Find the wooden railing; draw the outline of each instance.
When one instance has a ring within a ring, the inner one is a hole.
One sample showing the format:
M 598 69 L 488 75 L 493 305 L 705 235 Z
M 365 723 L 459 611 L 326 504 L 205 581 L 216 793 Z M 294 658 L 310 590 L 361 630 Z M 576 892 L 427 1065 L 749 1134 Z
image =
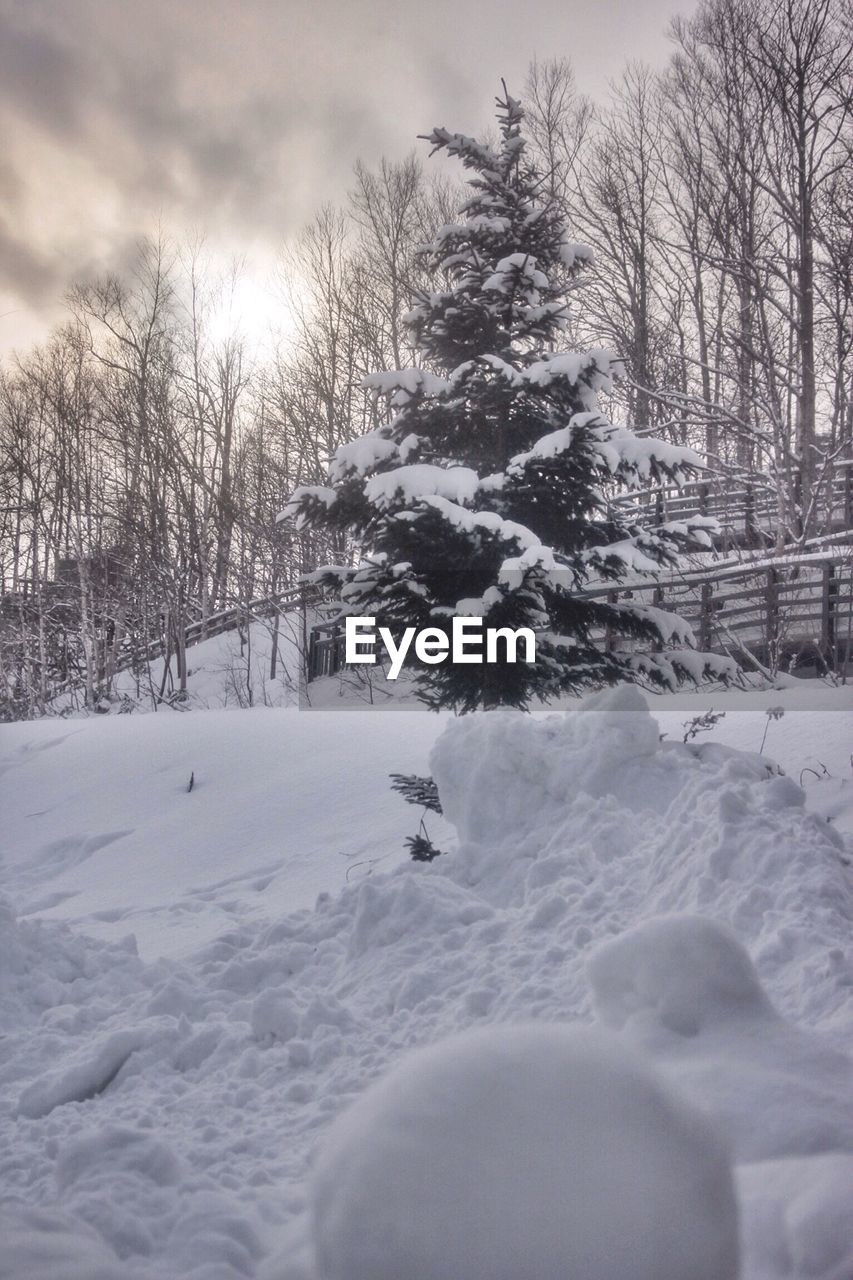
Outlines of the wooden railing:
M 737 655 L 750 654 L 775 668 L 787 658 L 820 669 L 837 669 L 853 655 L 853 555 L 838 549 L 802 555 L 719 564 L 704 569 L 635 580 L 615 586 L 602 585 L 587 587 L 583 595 L 613 603 L 628 599 L 673 611 L 693 628 L 699 650 Z M 310 632 L 306 670 L 308 681 L 337 673 L 344 664 L 344 638 L 341 626 L 331 622 L 315 625 Z M 602 635 L 597 638 L 607 648 L 621 641 Z
M 603 585 L 588 589 L 584 594 L 614 603 L 628 599 L 661 607 L 676 613 L 693 628 L 700 650 L 734 653 L 746 651 L 775 667 L 785 657 L 835 669 L 850 659 L 853 624 L 853 554 L 837 549 L 817 553 L 748 561 L 630 582 L 616 588 Z
M 629 595 L 673 610 L 692 625 L 702 650 L 745 649 L 774 664 L 782 654 L 810 644 L 829 666 L 851 658 L 851 612 L 853 608 L 850 557 L 831 549 L 822 552 L 731 564 L 623 584 L 586 588 L 586 594 L 615 601 Z M 755 473 L 707 474 L 702 479 L 688 482 L 681 489 L 662 487 L 623 494 L 614 499 L 625 514 L 646 525 L 702 514 L 715 517 L 722 527 L 722 547 L 761 544 L 779 524 L 778 495 L 770 477 Z M 253 617 L 317 607 L 319 597 L 298 586 L 225 609 L 184 627 L 184 649 L 238 627 Z M 824 489 L 823 527 L 853 530 L 853 460 L 837 461 Z M 323 622 L 310 627 L 305 669 L 308 680 L 336 673 L 343 665 L 343 637 L 340 627 Z M 117 655 L 110 668 L 112 674 L 140 667 L 169 653 L 169 636 L 160 636 L 143 647 Z M 77 675 L 52 690 L 52 696 L 82 682 Z M 107 663 L 100 662 L 95 683 L 105 684 Z
M 310 606 L 312 602 L 312 593 L 304 587 L 290 587 L 271 595 L 256 598 L 244 604 L 232 606 L 185 625 L 182 644 L 185 649 L 237 628 L 256 617 L 271 616 L 278 610 L 282 613 L 294 612 Z M 143 645 L 125 649 L 111 660 L 100 646 L 94 682 L 96 689 L 102 689 L 115 674 L 130 670 L 141 670 L 149 663 L 167 655 L 175 656 L 169 635 L 165 633 Z M 55 698 L 70 690 L 81 687 L 85 683 L 82 671 L 50 685 L 50 698 Z
M 733 470 L 728 472 L 708 471 L 681 486 L 659 486 L 617 495 L 613 503 L 642 526 L 701 515 L 715 518 L 722 528 L 717 543 L 725 550 L 736 546 L 756 548 L 773 543 L 779 531 L 787 537 L 792 531 L 785 526 L 786 516 L 780 505 L 780 483 L 765 473 Z M 819 485 L 815 527 L 826 533 L 853 528 L 853 459 L 835 460 Z M 795 492 L 797 477 L 795 473 L 788 488 Z
M 306 600 L 305 589 L 298 587 L 285 589 L 275 594 L 254 599 L 245 604 L 235 605 L 187 625 L 184 631 L 184 645 L 189 647 L 235 629 L 253 617 L 272 615 L 277 609 L 283 612 L 289 612 L 302 608 Z M 127 670 L 139 663 L 154 660 L 164 655 L 167 649 L 167 637 L 161 636 L 146 645 L 143 649 L 120 655 L 114 666 L 114 672 Z

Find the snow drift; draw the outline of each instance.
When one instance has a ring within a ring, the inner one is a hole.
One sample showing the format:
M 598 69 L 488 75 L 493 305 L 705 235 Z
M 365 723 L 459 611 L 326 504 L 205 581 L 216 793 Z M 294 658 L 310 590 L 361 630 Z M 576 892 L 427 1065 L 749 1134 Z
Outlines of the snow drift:
M 586 700 L 570 713 L 537 719 L 501 710 L 452 722 L 434 747 L 432 765 L 447 818 L 459 837 L 436 862 L 368 874 L 373 845 L 362 816 L 371 804 L 364 750 L 358 754 L 359 816 L 350 837 L 363 878 L 318 898 L 316 908 L 263 914 L 257 875 L 233 883 L 233 927 L 179 959 L 146 963 L 126 944 L 97 942 L 52 921 L 0 918 L 0 1001 L 4 1010 L 0 1121 L 5 1229 L 15 1241 L 18 1275 L 40 1275 L 70 1232 L 76 1241 L 51 1275 L 67 1280 L 87 1265 L 134 1280 L 228 1280 L 256 1276 L 315 1280 L 318 1274 L 309 1210 L 310 1160 L 337 1118 L 413 1051 L 475 1026 L 604 1022 L 628 1069 L 639 1053 L 661 1095 L 698 1110 L 732 1155 L 741 1228 L 743 1280 L 847 1280 L 853 1270 L 851 1066 L 853 980 L 850 851 L 828 821 L 804 810 L 802 790 L 766 759 L 710 743 L 685 745 L 664 740 L 638 692 L 617 690 Z M 221 778 L 222 796 L 238 808 L 244 773 L 260 796 L 263 766 L 253 768 L 241 736 L 241 768 Z M 400 756 L 413 730 L 403 713 L 381 719 L 382 736 L 399 734 Z M 526 1085 L 518 1072 L 518 1126 L 536 1111 L 535 1088 Z M 324 731 L 340 745 L 340 720 L 310 716 L 314 747 Z M 377 1179 L 384 1161 L 368 1139 L 359 1145 Z M 281 733 L 299 734 L 303 718 L 281 713 Z M 268 760 L 272 710 L 257 719 Z M 191 919 L 201 899 L 188 895 L 175 905 Z M 111 846 L 113 874 L 121 876 L 121 840 Z M 374 782 L 377 810 L 388 787 L 384 772 Z M 271 852 L 288 837 L 271 829 L 266 836 Z M 324 1241 L 332 1220 L 314 1205 Z M 212 878 L 226 882 L 221 850 Z M 343 833 L 327 855 L 339 863 Z

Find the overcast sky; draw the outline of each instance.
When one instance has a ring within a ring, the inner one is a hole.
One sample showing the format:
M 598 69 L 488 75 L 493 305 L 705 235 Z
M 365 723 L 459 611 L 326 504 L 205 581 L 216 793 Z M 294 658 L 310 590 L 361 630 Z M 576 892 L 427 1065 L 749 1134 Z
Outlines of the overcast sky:
M 400 158 L 419 144 L 415 136 L 438 124 L 471 133 L 487 125 L 501 75 L 517 95 L 533 57 L 568 56 L 581 90 L 599 99 L 629 58 L 660 64 L 667 58 L 667 19 L 696 8 L 691 0 L 0 0 L 0 352 L 27 345 L 47 330 L 69 281 L 127 261 L 139 236 L 161 227 L 175 238 L 203 230 L 219 259 L 245 253 L 252 272 L 264 274 L 281 246 L 323 202 L 344 197 L 355 159 Z

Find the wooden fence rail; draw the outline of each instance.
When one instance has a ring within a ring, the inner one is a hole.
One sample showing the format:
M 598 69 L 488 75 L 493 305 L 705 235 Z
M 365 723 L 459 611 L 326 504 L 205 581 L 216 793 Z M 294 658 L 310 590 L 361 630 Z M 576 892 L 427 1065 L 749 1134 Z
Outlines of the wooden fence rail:
M 712 566 L 705 569 L 640 579 L 617 585 L 600 584 L 585 588 L 586 595 L 616 603 L 627 598 L 673 611 L 693 628 L 700 650 L 751 654 L 774 667 L 789 659 L 836 670 L 853 658 L 853 551 L 837 548 L 819 552 Z M 185 649 L 243 625 L 253 618 L 323 607 L 317 596 L 298 586 L 230 608 L 185 626 Z M 324 620 L 309 627 L 305 670 L 308 681 L 335 674 L 344 664 L 344 638 L 341 626 Z M 162 636 L 137 651 L 121 654 L 112 666 L 113 673 L 133 669 L 171 653 L 169 636 Z M 73 678 L 51 692 L 53 697 L 81 681 Z M 601 635 L 598 640 L 609 647 L 621 642 L 615 637 Z M 97 684 L 104 686 L 106 674 L 102 664 Z
M 735 471 L 724 473 L 709 471 L 700 478 L 686 482 L 683 486 L 659 486 L 617 495 L 613 503 L 643 526 L 700 515 L 714 517 L 720 523 L 721 533 L 718 541 L 724 550 L 734 546 L 760 547 L 771 544 L 779 531 L 787 533 L 780 505 L 780 487 L 772 476 L 757 472 Z M 820 484 L 817 508 L 817 525 L 824 533 L 853 528 L 853 459 L 835 460 Z
M 254 599 L 244 604 L 235 605 L 185 625 L 176 647 L 167 619 L 164 633 L 141 646 L 127 648 L 112 657 L 112 662 L 100 645 L 95 680 L 96 689 L 103 690 L 113 676 L 127 670 L 141 670 L 149 663 L 160 658 L 176 656 L 179 650 L 188 648 L 246 624 L 254 618 L 274 615 L 276 610 L 285 613 L 301 610 L 311 604 L 311 593 L 300 587 L 292 587 L 271 595 Z M 81 672 L 52 685 L 49 697 L 54 698 L 85 683 Z
M 786 660 L 819 669 L 840 669 L 853 655 L 853 556 L 837 550 L 826 552 L 711 567 L 707 569 L 638 580 L 618 586 L 599 585 L 585 588 L 584 595 L 614 603 L 628 599 L 673 611 L 693 628 L 699 650 L 737 655 L 750 654 L 775 668 Z M 308 680 L 335 674 L 344 664 L 344 635 L 335 623 L 320 623 L 311 629 L 306 667 Z M 620 643 L 617 637 L 601 635 L 597 639 L 608 648 Z
M 632 582 L 616 589 L 600 586 L 588 590 L 588 595 L 615 603 L 626 598 L 663 607 L 675 613 L 692 627 L 700 648 L 708 651 L 740 653 L 745 651 L 774 667 L 786 661 L 835 670 L 853 657 L 853 556 L 838 550 L 808 555 L 775 558 Z

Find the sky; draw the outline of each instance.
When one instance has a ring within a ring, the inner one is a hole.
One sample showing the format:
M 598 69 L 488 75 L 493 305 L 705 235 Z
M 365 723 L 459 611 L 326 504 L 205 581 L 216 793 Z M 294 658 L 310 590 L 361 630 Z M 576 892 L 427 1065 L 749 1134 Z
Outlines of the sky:
M 697 0 L 0 0 L 0 354 L 42 339 L 61 313 L 62 299 L 71 282 L 128 266 L 140 237 L 162 231 L 178 243 L 203 234 L 214 267 L 244 258 L 243 321 L 272 324 L 283 303 L 273 279 L 281 250 L 323 203 L 344 201 L 356 160 L 400 159 L 414 149 L 429 150 L 416 136 L 439 124 L 470 134 L 487 127 L 501 76 L 518 97 L 532 58 L 568 57 L 581 91 L 601 101 L 627 61 L 665 62 L 668 18 L 693 11 Z

